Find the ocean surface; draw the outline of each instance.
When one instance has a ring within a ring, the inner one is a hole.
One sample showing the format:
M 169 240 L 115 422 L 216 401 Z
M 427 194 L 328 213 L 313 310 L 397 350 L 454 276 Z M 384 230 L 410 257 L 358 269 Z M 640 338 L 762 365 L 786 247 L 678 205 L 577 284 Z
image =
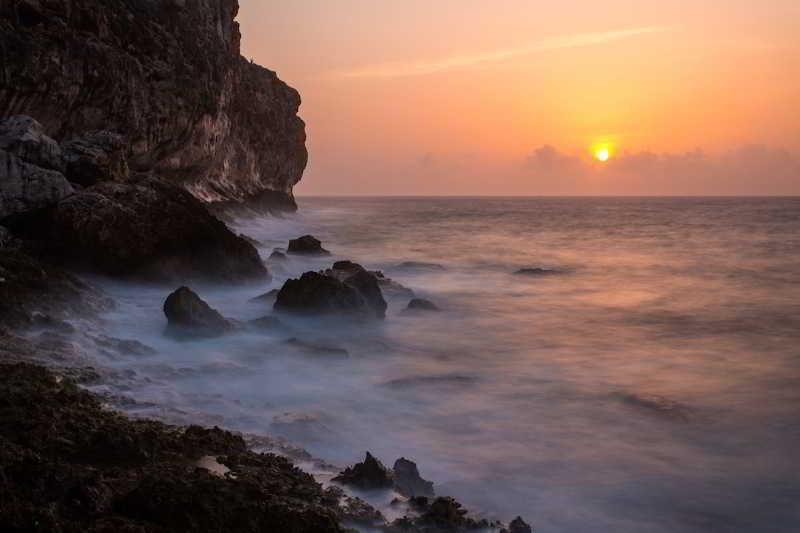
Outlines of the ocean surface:
M 180 342 L 164 336 L 163 300 L 173 287 L 130 285 L 95 280 L 119 301 L 118 309 L 106 317 L 105 335 L 144 342 L 156 353 L 99 355 L 117 377 L 95 389 L 129 400 L 131 414 L 220 425 L 246 433 L 280 435 L 339 468 L 360 460 L 367 449 L 390 466 L 398 456 L 412 458 L 440 494 L 453 495 L 472 510 L 507 521 L 520 514 L 540 532 L 800 531 L 800 199 L 740 198 L 479 198 L 300 198 L 298 214 L 237 220 L 234 229 L 257 240 L 263 257 L 306 232 L 317 236 L 334 255 L 325 258 L 291 257 L 287 263 L 271 264 L 272 282 L 242 286 L 192 286 L 204 299 L 228 317 L 244 321 L 272 313 L 270 305 L 249 300 L 305 271 L 326 268 L 337 259 L 349 259 L 379 271 L 441 307 L 439 313 L 403 314 L 408 295 L 390 294 L 386 321 L 367 322 L 283 317 L 287 330 L 239 333 L 215 340 Z M 306 353 L 285 342 L 290 337 L 348 350 L 348 358 Z M 520 268 L 543 268 L 554 272 L 529 276 L 513 274 Z M 400 266 L 410 261 L 440 265 L 412 268 Z

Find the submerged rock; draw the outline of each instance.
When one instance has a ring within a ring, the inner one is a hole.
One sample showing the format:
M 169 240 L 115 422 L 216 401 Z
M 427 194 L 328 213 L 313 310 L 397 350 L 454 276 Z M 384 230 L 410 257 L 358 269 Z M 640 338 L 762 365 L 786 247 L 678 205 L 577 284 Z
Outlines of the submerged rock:
M 306 235 L 295 239 L 290 240 L 288 245 L 287 252 L 291 254 L 325 255 L 329 255 L 330 252 L 321 247 L 321 241 L 310 235 Z
M 334 346 L 330 346 L 301 340 L 293 337 L 287 340 L 286 343 L 293 347 L 298 349 L 308 355 L 344 359 L 349 357 L 349 353 L 346 349 Z
M 174 336 L 185 337 L 210 337 L 219 336 L 233 330 L 233 324 L 211 307 L 189 288 L 184 286 L 179 288 L 166 298 L 163 309 L 168 321 L 168 333 Z
M 625 404 L 651 414 L 660 416 L 672 420 L 685 422 L 689 420 L 691 415 L 691 409 L 687 406 L 669 398 L 663 396 L 648 394 L 642 394 L 627 393 L 618 395 Z
M 391 488 L 393 485 L 392 475 L 384 465 L 367 451 L 364 461 L 347 468 L 332 480 L 334 481 L 361 489 L 367 490 Z
M 395 463 L 393 469 L 394 485 L 396 490 L 402 494 L 409 497 L 425 496 L 434 497 L 434 492 L 433 483 L 422 478 L 419 473 L 416 463 L 401 457 Z
M 561 272 L 552 269 L 548 269 L 537 267 L 530 268 L 522 268 L 514 272 L 515 275 L 526 276 L 544 276 L 551 275 L 560 274 Z
M 522 518 L 518 516 L 509 524 L 508 533 L 532 533 L 533 531 L 530 525 L 527 524 Z
M 260 318 L 249 321 L 247 324 L 256 329 L 266 331 L 281 330 L 286 329 L 286 325 L 276 317 L 270 316 L 265 316 Z
M 397 269 L 413 271 L 444 271 L 445 267 L 439 264 L 435 263 L 415 261 L 407 261 L 403 262 L 396 266 Z
M 273 251 L 268 258 L 269 261 L 279 262 L 283 262 L 289 259 L 288 258 L 283 252 L 277 250 L 273 250 Z
M 15 233 L 45 243 L 45 252 L 50 258 L 115 276 L 125 276 L 157 280 L 172 280 L 194 278 L 233 281 L 267 277 L 267 272 L 256 250 L 252 245 L 229 230 L 225 224 L 210 214 L 204 205 L 182 188 L 148 176 L 138 176 L 123 183 L 103 182 L 72 195 L 46 211 L 19 217 L 10 223 Z
M 420 298 L 413 298 L 408 304 L 406 311 L 440 311 L 439 307 L 429 300 Z
M 278 294 L 274 306 L 276 310 L 300 313 L 323 314 L 347 314 L 385 318 L 386 304 L 375 277 L 364 270 L 358 270 L 353 275 L 345 274 L 341 276 L 331 273 L 306 272 L 298 279 L 287 280 Z

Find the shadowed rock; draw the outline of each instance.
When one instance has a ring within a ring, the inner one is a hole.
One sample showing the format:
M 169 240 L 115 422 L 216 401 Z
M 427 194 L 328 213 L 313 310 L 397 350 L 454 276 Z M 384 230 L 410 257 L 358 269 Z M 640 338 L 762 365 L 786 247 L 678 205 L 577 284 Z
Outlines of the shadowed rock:
M 167 331 L 171 336 L 186 337 L 211 337 L 223 335 L 233 329 L 233 324 L 226 319 L 218 312 L 212 308 L 188 287 L 181 287 L 168 296 L 164 304 L 163 309 L 168 321 Z
M 249 300 L 250 302 L 259 303 L 274 303 L 275 299 L 276 299 L 280 289 L 272 289 L 265 293 L 255 297 Z
M 62 147 L 65 166 L 65 175 L 69 181 L 85 186 L 89 186 L 102 181 L 122 181 L 128 178 L 129 170 L 126 155 L 127 146 L 122 136 L 113 132 L 103 131 L 94 131 L 64 143 Z
M 288 245 L 287 252 L 291 254 L 322 255 L 329 255 L 330 252 L 321 247 L 321 241 L 310 235 L 306 235 L 295 239 L 290 240 Z
M 0 149 L 0 220 L 11 215 L 48 207 L 73 194 L 75 190 L 61 173 L 31 164 L 8 152 Z
M 522 518 L 518 516 L 509 524 L 508 533 L 532 533 L 533 531 L 530 525 L 527 524 Z
M 276 310 L 299 313 L 322 314 L 345 314 L 385 318 L 386 305 L 376 279 L 373 275 L 362 269 L 352 274 L 341 271 L 329 271 L 325 273 L 306 272 L 298 279 L 287 280 L 277 296 L 274 306 Z
M 364 461 L 347 468 L 332 480 L 334 481 L 366 490 L 382 489 L 391 488 L 393 485 L 392 475 L 381 462 L 376 459 L 371 453 L 366 452 L 366 456 Z
M 65 167 L 62 150 L 56 141 L 45 134 L 43 126 L 30 116 L 20 115 L 15 115 L 0 121 L 0 150 L 7 152 L 30 164 L 38 167 L 63 173 Z
M 250 243 L 231 232 L 225 224 L 210 214 L 203 204 L 180 187 L 146 176 L 138 176 L 126 182 L 102 182 L 73 195 L 47 210 L 15 217 L 8 222 L 14 232 L 45 243 L 44 252 L 52 259 L 111 275 L 160 280 L 199 278 L 232 281 L 267 278 L 267 272 L 256 250 Z
M 393 469 L 395 489 L 402 494 L 409 497 L 423 496 L 434 497 L 433 483 L 422 478 L 419 473 L 416 463 L 401 457 L 395 463 Z
M 289 259 L 288 258 L 283 252 L 277 250 L 273 250 L 268 259 L 269 261 L 282 262 L 283 262 Z
M 523 268 L 518 270 L 514 272 L 515 275 L 536 277 L 537 276 L 544 276 L 560 274 L 561 272 L 551 269 L 546 269 L 538 267 L 534 267 L 532 268 Z
M 412 311 L 410 312 L 419 311 L 431 311 L 433 312 L 440 311 L 439 307 L 429 300 L 424 299 L 420 298 L 413 298 L 408 304 L 406 311 Z

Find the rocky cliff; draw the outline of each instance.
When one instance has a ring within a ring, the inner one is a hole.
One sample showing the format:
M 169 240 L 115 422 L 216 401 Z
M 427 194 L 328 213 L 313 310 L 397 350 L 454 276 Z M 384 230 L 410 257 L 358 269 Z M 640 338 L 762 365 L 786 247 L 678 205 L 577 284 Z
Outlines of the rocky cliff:
M 258 200 L 272 207 L 295 208 L 291 189 L 299 180 L 307 162 L 304 122 L 296 115 L 301 101 L 298 93 L 277 78 L 276 74 L 241 57 L 237 0 L 0 0 L 0 117 L 29 114 L 43 124 L 45 132 L 61 144 L 99 130 L 122 135 L 127 151 L 127 161 L 132 171 L 152 171 L 163 178 L 181 184 L 195 196 L 207 202 L 240 202 Z

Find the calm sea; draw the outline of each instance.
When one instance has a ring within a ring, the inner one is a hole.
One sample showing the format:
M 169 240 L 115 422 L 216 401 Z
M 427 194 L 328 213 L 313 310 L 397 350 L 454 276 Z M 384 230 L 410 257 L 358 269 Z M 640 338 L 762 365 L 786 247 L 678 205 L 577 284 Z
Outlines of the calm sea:
M 285 317 L 290 332 L 245 333 L 214 340 L 181 343 L 164 338 L 161 305 L 169 289 L 102 283 L 120 302 L 119 310 L 109 316 L 106 334 L 143 341 L 159 352 L 149 356 L 109 356 L 102 362 L 116 373 L 101 389 L 136 400 L 131 412 L 173 420 L 214 423 L 251 433 L 281 435 L 338 466 L 356 462 L 367 449 L 390 465 L 399 456 L 413 458 L 439 493 L 453 495 L 474 510 L 507 520 L 521 514 L 541 532 L 798 531 L 800 520 L 800 199 L 741 198 L 449 199 L 301 198 L 297 215 L 237 221 L 235 229 L 258 240 L 263 258 L 290 238 L 311 232 L 334 254 L 329 259 L 295 258 L 273 269 L 273 282 L 244 287 L 194 286 L 201 296 L 229 317 L 244 320 L 269 314 L 269 306 L 247 300 L 307 270 L 326 268 L 336 259 L 350 259 L 377 270 L 439 305 L 441 313 L 403 314 L 408 296 L 391 296 L 385 322 L 364 324 Z M 289 336 L 348 350 L 350 358 L 311 357 L 284 343 Z M 521 268 L 550 269 L 550 275 L 514 275 Z M 402 268 L 407 261 L 434 263 L 442 268 Z

